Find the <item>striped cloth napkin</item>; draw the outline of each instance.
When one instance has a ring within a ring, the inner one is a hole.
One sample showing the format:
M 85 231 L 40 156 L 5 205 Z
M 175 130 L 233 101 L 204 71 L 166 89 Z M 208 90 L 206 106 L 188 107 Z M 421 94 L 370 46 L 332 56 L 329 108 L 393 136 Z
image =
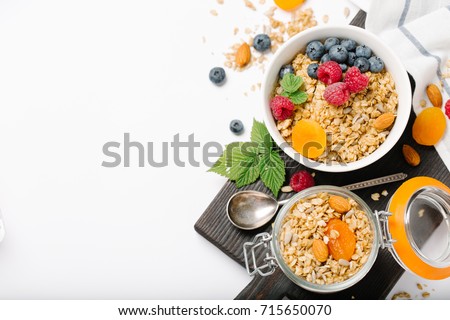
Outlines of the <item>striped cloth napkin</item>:
M 450 70 L 450 0 L 349 0 L 367 13 L 365 28 L 377 35 L 385 42 L 394 49 L 397 54 L 404 63 L 405 67 L 414 79 L 416 83 L 415 93 L 413 97 L 413 108 L 417 115 L 423 109 L 420 105 L 420 100 L 426 100 L 427 106 L 431 105 L 426 95 L 426 88 L 428 84 L 433 83 L 437 84 L 442 83 L 443 105 L 450 98 L 450 80 L 449 76 Z M 450 121 L 447 117 L 447 129 L 444 137 L 435 147 L 445 164 L 450 171 Z

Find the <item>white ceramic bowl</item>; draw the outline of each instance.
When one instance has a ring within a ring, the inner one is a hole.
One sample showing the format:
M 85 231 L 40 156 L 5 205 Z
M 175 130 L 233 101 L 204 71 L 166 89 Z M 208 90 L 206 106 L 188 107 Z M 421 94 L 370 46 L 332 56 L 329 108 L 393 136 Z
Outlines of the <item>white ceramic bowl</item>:
M 375 35 L 361 28 L 352 26 L 329 26 L 325 27 L 315 27 L 302 32 L 292 38 L 279 48 L 270 62 L 268 67 L 264 76 L 262 88 L 265 123 L 270 134 L 278 146 L 289 156 L 307 167 L 326 172 L 346 172 L 360 169 L 373 163 L 385 155 L 397 142 L 401 136 L 407 124 L 409 118 L 411 107 L 411 87 L 407 73 L 402 63 L 393 50 L 385 44 Z M 276 128 L 276 122 L 272 115 L 269 105 L 270 100 L 275 84 L 277 80 L 279 71 L 282 66 L 291 62 L 298 53 L 305 50 L 306 46 L 310 41 L 317 40 L 324 40 L 329 37 L 346 38 L 355 40 L 359 44 L 364 44 L 371 48 L 374 54 L 380 57 L 385 62 L 385 67 L 391 74 L 395 83 L 398 96 L 398 107 L 396 120 L 392 129 L 385 142 L 380 145 L 378 149 L 368 156 L 360 160 L 345 164 L 324 164 L 304 157 L 292 148 L 284 139 Z

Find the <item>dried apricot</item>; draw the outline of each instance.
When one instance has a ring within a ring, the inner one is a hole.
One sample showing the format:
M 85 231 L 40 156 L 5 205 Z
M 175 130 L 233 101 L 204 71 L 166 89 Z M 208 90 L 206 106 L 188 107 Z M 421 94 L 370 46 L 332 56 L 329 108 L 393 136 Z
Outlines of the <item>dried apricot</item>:
M 299 120 L 293 129 L 292 134 L 292 145 L 295 150 L 304 156 L 308 158 L 316 158 L 320 156 L 325 151 L 326 147 L 326 133 L 324 129 L 314 120 L 305 119 L 303 120 Z
M 344 259 L 350 261 L 353 254 L 355 250 L 356 244 L 356 239 L 354 233 L 350 229 L 347 224 L 343 221 L 338 219 L 332 219 L 328 222 L 325 233 L 329 237 L 328 247 L 331 254 L 335 260 Z
M 275 4 L 280 8 L 288 11 L 292 10 L 296 8 L 304 2 L 304 0 L 274 0 Z
M 413 125 L 412 132 L 414 140 L 418 143 L 422 145 L 430 146 L 434 145 L 443 137 L 446 127 L 446 120 L 444 114 L 440 108 L 432 107 L 423 110 L 417 117 Z

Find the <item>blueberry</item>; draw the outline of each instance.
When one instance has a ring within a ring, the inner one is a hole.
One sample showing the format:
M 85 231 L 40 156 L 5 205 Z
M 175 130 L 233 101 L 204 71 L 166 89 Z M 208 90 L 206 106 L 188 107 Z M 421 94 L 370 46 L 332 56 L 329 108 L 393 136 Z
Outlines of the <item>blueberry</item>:
M 271 47 L 271 40 L 268 35 L 264 34 L 259 34 L 255 36 L 253 42 L 253 46 L 257 51 L 262 52 L 266 51 L 267 50 Z
M 368 59 L 371 57 L 372 53 L 371 49 L 365 45 L 361 45 L 357 47 L 355 52 L 357 57 L 362 57 Z
M 217 85 L 222 85 L 226 77 L 226 74 L 224 69 L 220 67 L 215 67 L 211 69 L 209 73 L 209 77 L 210 81 Z
M 327 62 L 331 60 L 331 59 L 328 53 L 327 53 L 323 55 L 320 61 L 321 64 Z
M 311 42 L 307 44 L 306 52 L 307 54 L 310 59 L 318 61 L 322 57 L 325 52 L 325 48 L 323 44 L 319 41 L 316 40 Z
M 354 66 L 358 67 L 362 73 L 363 73 L 369 70 L 370 66 L 369 62 L 366 58 L 362 57 L 358 57 L 354 62 Z
M 238 134 L 242 133 L 242 132 L 244 128 L 243 123 L 239 120 L 232 120 L 230 123 L 230 129 L 232 133 Z
M 345 64 L 339 64 L 340 68 L 341 68 L 342 72 L 346 72 L 348 68 L 347 64 L 343 63 Z
M 307 68 L 307 72 L 308 76 L 314 79 L 317 79 L 317 70 L 319 66 L 318 63 L 311 63 Z
M 348 52 L 348 56 L 347 63 L 349 67 L 350 65 L 350 67 L 354 65 L 354 62 L 356 59 L 357 58 L 355 53 L 353 52 Z
M 293 66 L 289 64 L 285 65 L 284 65 L 280 68 L 279 75 L 280 79 L 281 79 L 288 73 L 294 74 L 295 72 Z
M 341 45 L 336 45 L 332 47 L 331 47 L 329 51 L 330 59 L 339 63 L 343 63 L 347 60 L 348 56 L 348 53 L 346 49 Z
M 377 73 L 382 71 L 384 67 L 384 63 L 382 59 L 376 56 L 372 56 L 369 60 L 370 67 L 370 71 L 374 73 Z
M 338 38 L 333 37 L 331 38 L 327 38 L 324 43 L 325 49 L 327 51 L 329 51 L 331 47 L 335 45 L 339 45 L 340 41 Z
M 356 47 L 356 42 L 354 40 L 348 39 L 343 39 L 340 44 L 348 51 L 355 51 Z

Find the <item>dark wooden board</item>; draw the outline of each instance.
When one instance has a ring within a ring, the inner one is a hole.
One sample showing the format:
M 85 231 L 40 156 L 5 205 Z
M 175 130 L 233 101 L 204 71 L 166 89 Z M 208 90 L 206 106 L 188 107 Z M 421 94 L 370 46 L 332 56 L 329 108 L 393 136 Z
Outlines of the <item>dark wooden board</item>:
M 404 272 L 387 250 L 380 250 L 377 260 L 368 275 L 356 285 L 342 292 L 326 295 L 309 292 L 295 285 L 278 269 L 269 277 L 256 276 L 250 283 L 235 299 L 280 299 L 284 298 L 295 299 L 384 299 Z M 415 118 L 414 112 L 412 112 L 406 129 L 401 139 L 387 155 L 375 163 L 365 168 L 350 173 L 332 173 L 316 172 L 315 180 L 317 185 L 323 185 L 327 184 L 339 186 L 400 172 L 408 173 L 409 178 L 416 176 L 431 176 L 450 186 L 450 173 L 433 147 L 426 147 L 417 145 L 412 138 L 412 124 Z M 263 231 L 271 232 L 271 224 L 254 231 L 243 231 L 236 228 L 228 221 L 226 214 L 225 207 L 229 197 L 239 190 L 229 180 L 211 203 L 196 223 L 194 227 L 196 231 L 234 260 L 244 267 L 243 244 L 248 241 L 252 240 L 255 235 Z M 381 197 L 380 201 L 375 202 L 370 197 L 372 193 L 381 191 L 385 189 L 392 195 L 402 182 L 398 182 L 381 186 L 355 191 L 374 210 L 380 210 L 386 207 L 389 197 Z M 401 149 L 404 143 L 414 146 L 421 155 L 422 161 L 418 167 L 411 167 L 406 164 L 403 158 Z M 295 172 L 305 168 L 282 153 L 287 169 L 287 179 Z M 253 184 L 239 189 L 240 190 L 258 190 L 271 194 L 260 180 Z M 364 28 L 365 13 L 360 11 L 351 24 Z M 291 197 L 293 195 L 280 193 L 279 200 Z M 414 91 L 414 82 L 411 78 L 412 84 Z M 206 257 L 204 263 L 208 263 Z

